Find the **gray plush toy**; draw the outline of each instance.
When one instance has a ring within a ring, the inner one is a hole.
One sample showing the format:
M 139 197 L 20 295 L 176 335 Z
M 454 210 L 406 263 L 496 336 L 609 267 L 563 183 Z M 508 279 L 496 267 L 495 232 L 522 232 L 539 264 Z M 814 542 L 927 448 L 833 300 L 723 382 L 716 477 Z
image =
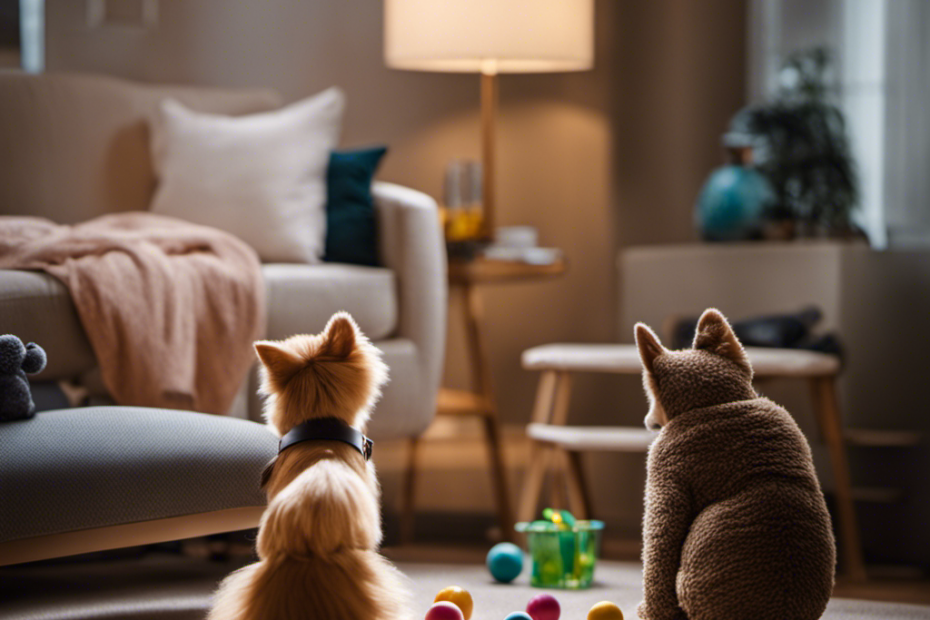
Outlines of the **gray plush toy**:
M 44 369 L 47 361 L 45 351 L 35 343 L 24 345 L 20 339 L 13 335 L 1 335 L 0 340 L 0 422 L 31 418 L 35 413 L 35 404 L 32 398 L 29 382 L 26 375 L 39 373 Z

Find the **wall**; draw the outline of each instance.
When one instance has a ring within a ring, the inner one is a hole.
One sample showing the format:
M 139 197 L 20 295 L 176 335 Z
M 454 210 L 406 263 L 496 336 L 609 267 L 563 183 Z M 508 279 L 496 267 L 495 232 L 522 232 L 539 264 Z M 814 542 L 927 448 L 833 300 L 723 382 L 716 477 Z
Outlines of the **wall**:
M 822 46 L 830 51 L 834 69 L 831 75 L 837 102 L 845 115 L 852 152 L 857 165 L 861 198 L 857 217 L 875 248 L 926 248 L 930 239 L 930 209 L 927 204 L 930 181 L 925 173 L 930 155 L 930 124 L 924 111 L 930 96 L 930 78 L 925 70 L 930 54 L 924 42 L 930 22 L 930 5 L 924 0 L 752 0 L 750 4 L 750 98 L 758 101 L 778 90 L 778 71 L 783 58 L 794 51 Z
M 673 242 L 692 239 L 691 204 L 707 172 L 720 161 L 719 135 L 743 101 L 745 7 L 742 0 L 597 0 L 596 66 L 593 71 L 571 74 L 502 76 L 499 130 L 499 223 L 537 225 L 542 243 L 564 249 L 572 267 L 563 279 L 488 289 L 486 299 L 490 348 L 503 421 L 522 424 L 528 419 L 537 378 L 519 368 L 519 353 L 529 346 L 552 341 L 603 342 L 617 340 L 616 249 L 623 244 Z M 147 30 L 112 27 L 90 29 L 85 25 L 83 1 L 47 0 L 47 69 L 103 72 L 138 80 L 226 86 L 270 86 L 293 100 L 337 83 L 349 96 L 343 144 L 389 143 L 391 150 L 380 176 L 440 196 L 443 167 L 452 157 L 478 157 L 478 76 L 401 72 L 385 69 L 382 58 L 381 3 L 368 0 L 229 2 L 221 0 L 161 1 L 159 27 Z M 617 395 L 624 386 L 609 377 L 580 377 L 571 415 L 579 421 L 615 422 Z M 461 386 L 465 381 L 458 308 L 452 308 L 447 383 Z M 461 501 L 438 479 L 423 492 L 435 503 L 453 508 L 489 509 L 489 492 Z M 635 524 L 639 519 L 639 501 L 620 502 L 607 498 L 601 511 Z M 599 467 L 631 469 L 633 497 L 639 493 L 640 462 L 627 466 L 608 460 L 595 463 Z M 392 463 L 383 466 L 389 502 L 396 487 Z
M 293 100 L 335 84 L 344 89 L 348 99 L 343 145 L 387 143 L 391 150 L 379 176 L 440 197 L 444 166 L 452 157 L 478 157 L 478 76 L 393 71 L 383 64 L 381 3 L 366 1 L 229 3 L 216 0 L 161 2 L 159 26 L 149 30 L 109 27 L 90 29 L 84 23 L 84 2 L 48 1 L 48 69 L 97 71 L 139 80 L 227 86 L 269 86 Z M 516 360 L 522 348 L 554 338 L 601 341 L 613 337 L 613 303 L 580 306 L 573 301 L 581 298 L 613 300 L 613 268 L 614 232 L 610 177 L 612 139 L 609 96 L 616 55 L 611 34 L 614 2 L 600 2 L 596 70 L 575 74 L 502 77 L 499 128 L 500 224 L 528 223 L 538 226 L 542 243 L 564 248 L 572 263 L 571 272 L 559 281 L 489 290 L 487 301 L 495 373 L 501 385 L 517 383 L 516 391 L 501 391 L 503 417 L 513 421 L 526 419 L 533 379 L 522 375 Z M 456 356 L 450 358 L 449 383 L 462 383 L 464 367 Z M 462 344 L 454 325 L 449 350 L 458 350 Z M 546 305 L 547 313 L 533 312 Z

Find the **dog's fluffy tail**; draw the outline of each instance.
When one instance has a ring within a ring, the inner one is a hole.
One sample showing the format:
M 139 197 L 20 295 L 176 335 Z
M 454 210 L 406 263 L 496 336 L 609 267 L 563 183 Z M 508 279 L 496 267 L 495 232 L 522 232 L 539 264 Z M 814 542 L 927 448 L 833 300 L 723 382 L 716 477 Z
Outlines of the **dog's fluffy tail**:
M 295 557 L 323 557 L 343 549 L 376 549 L 381 539 L 380 513 L 374 489 L 345 461 L 332 459 L 320 461 L 294 478 L 287 486 L 273 497 L 262 517 L 257 543 L 258 556 L 262 559 L 272 559 L 280 555 Z M 347 452 L 352 448 L 339 446 L 332 450 Z
M 409 589 L 404 576 L 374 551 L 347 549 L 324 557 L 299 558 L 281 556 L 249 565 L 230 575 L 221 585 L 207 620 L 409 620 Z

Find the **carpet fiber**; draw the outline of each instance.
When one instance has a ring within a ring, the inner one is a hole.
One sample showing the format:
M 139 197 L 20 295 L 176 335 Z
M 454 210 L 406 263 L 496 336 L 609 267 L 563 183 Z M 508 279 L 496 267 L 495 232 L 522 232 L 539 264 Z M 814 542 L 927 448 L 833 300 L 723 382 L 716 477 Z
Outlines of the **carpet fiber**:
M 68 561 L 0 568 L 0 620 L 202 620 L 210 604 L 210 596 L 217 582 L 236 566 L 176 557 L 153 556 L 112 561 Z M 526 573 L 509 585 L 494 583 L 482 565 L 397 562 L 398 566 L 410 577 L 415 594 L 413 603 L 414 619 L 422 618 L 439 590 L 449 585 L 461 585 L 472 593 L 475 603 L 474 620 L 502 620 L 510 611 L 523 610 L 529 598 L 543 591 L 529 587 Z M 589 608 L 598 601 L 611 599 L 621 607 L 627 620 L 635 619 L 635 606 L 641 598 L 641 572 L 639 564 L 601 561 L 598 566 L 595 587 L 581 591 L 551 591 L 562 603 L 564 620 L 584 620 Z M 832 599 L 824 619 L 832 620 L 930 620 L 930 606 L 897 605 L 840 599 Z
M 559 599 L 562 609 L 562 617 L 566 620 L 584 620 L 590 607 L 601 600 L 610 600 L 620 606 L 627 620 L 636 619 L 636 607 L 642 596 L 642 576 L 640 564 L 634 563 L 600 561 L 597 568 L 595 583 L 589 590 L 572 591 L 540 590 L 529 586 L 527 571 L 512 584 L 496 584 L 483 566 L 403 563 L 397 564 L 412 580 L 415 593 L 414 602 L 415 618 L 422 618 L 439 590 L 450 585 L 458 585 L 471 591 L 475 605 L 474 620 L 502 620 L 511 611 L 523 611 L 529 599 L 540 592 L 550 592 Z M 930 607 L 880 603 L 842 599 L 832 599 L 823 620 L 903 620 L 930 619 Z

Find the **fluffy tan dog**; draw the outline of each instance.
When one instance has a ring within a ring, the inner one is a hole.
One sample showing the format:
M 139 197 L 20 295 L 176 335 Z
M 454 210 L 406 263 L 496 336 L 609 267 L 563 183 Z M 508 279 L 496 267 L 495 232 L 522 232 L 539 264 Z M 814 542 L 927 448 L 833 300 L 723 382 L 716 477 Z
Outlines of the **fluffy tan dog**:
M 358 450 L 341 441 L 315 440 L 298 443 L 282 451 L 266 470 L 262 481 L 270 501 L 261 521 L 257 543 L 258 561 L 231 574 L 220 586 L 208 620 L 395 620 L 407 617 L 407 587 L 401 574 L 375 551 L 381 540 L 379 488 L 373 467 Z M 266 397 L 265 416 L 269 424 L 282 436 L 310 418 L 337 418 L 362 432 L 387 377 L 387 369 L 378 351 L 359 330 L 348 313 L 336 313 L 320 335 L 297 335 L 280 342 L 259 342 L 254 346 L 263 366 L 261 390 Z
M 662 431 L 649 450 L 643 549 L 645 599 L 638 609 L 640 618 L 651 620 L 815 620 L 821 617 L 831 594 L 836 551 L 830 521 L 806 439 L 788 412 L 768 399 L 760 397 L 752 387 L 752 368 L 745 352 L 723 315 L 712 309 L 702 314 L 691 350 L 667 351 L 648 327 L 637 323 L 635 335 L 644 368 L 644 383 L 652 406 L 645 425 Z

